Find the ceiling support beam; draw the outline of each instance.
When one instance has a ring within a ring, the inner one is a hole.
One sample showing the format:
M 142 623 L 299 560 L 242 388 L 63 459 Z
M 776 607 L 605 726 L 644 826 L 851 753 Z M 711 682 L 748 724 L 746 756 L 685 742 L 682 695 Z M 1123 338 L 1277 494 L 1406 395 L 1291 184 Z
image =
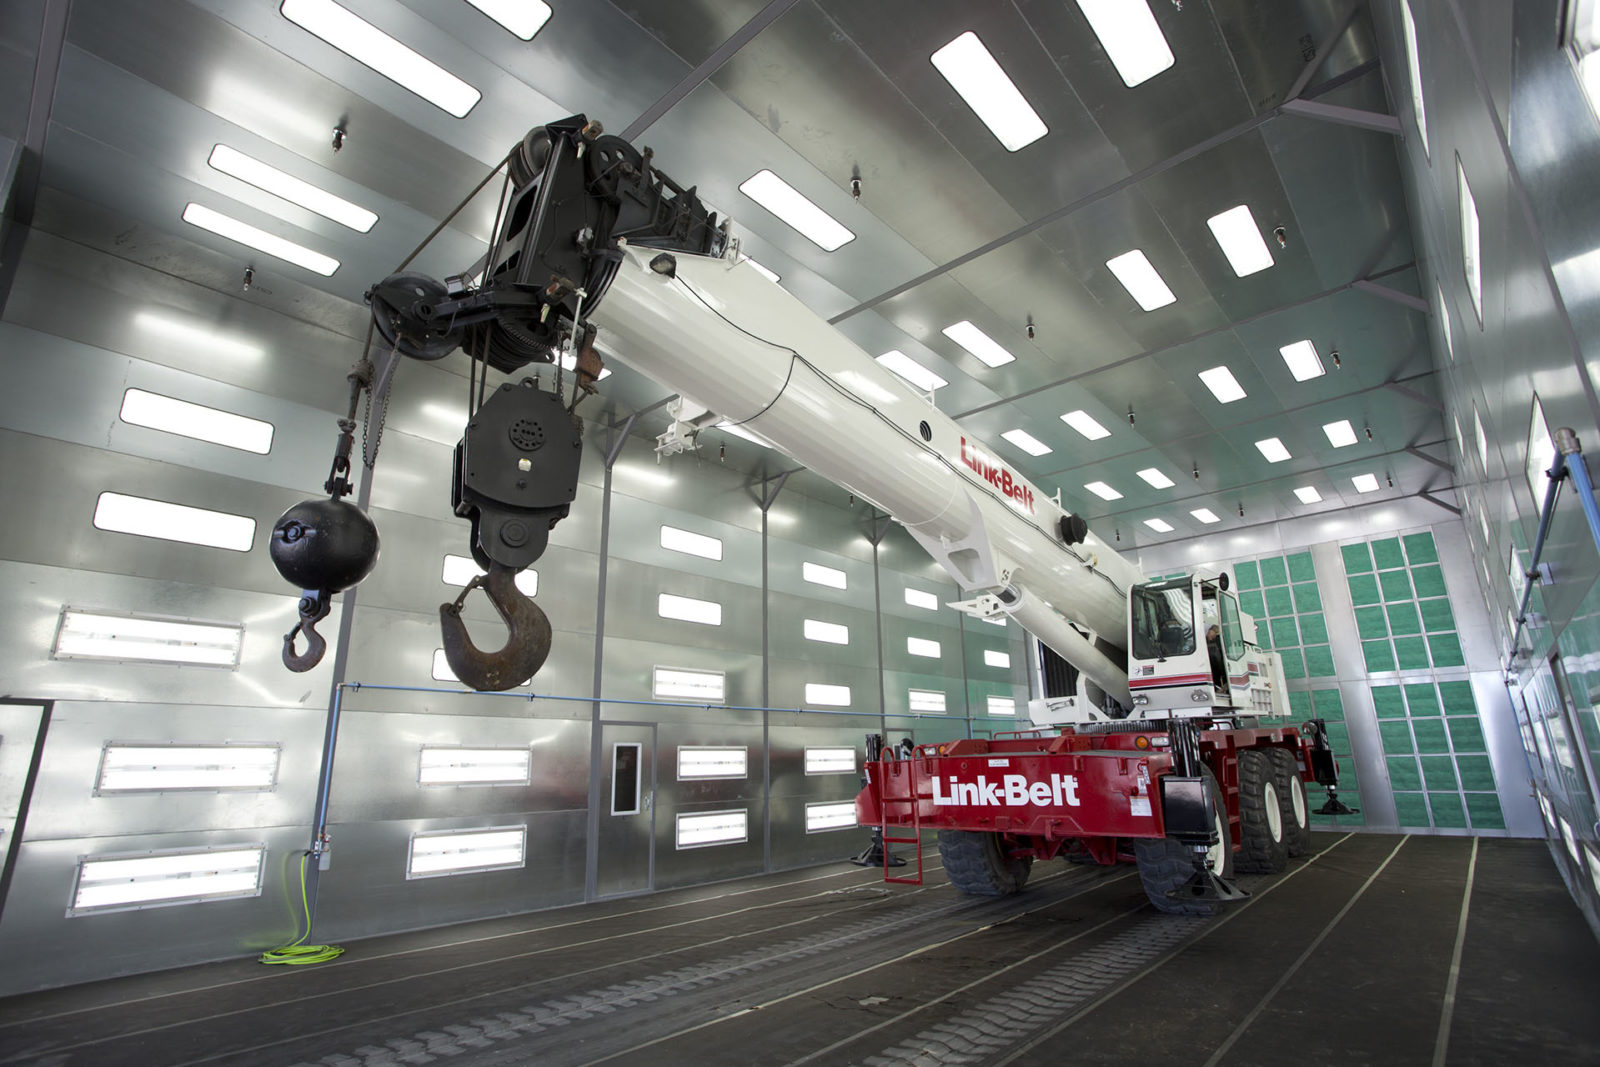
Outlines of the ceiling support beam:
M 1353 283 L 1353 287 L 1374 296 L 1397 303 L 1424 314 L 1430 313 L 1431 309 L 1427 301 L 1417 296 L 1380 284 L 1369 279 L 1362 279 Z
M 1296 99 L 1285 102 L 1281 107 L 1282 113 L 1397 135 L 1401 132 L 1400 121 L 1397 116 L 1311 100 Z
M 798 0 L 771 0 L 721 45 L 629 125 L 621 134 L 622 139 L 632 142 L 695 89 L 705 82 L 750 41 L 790 9 Z
M 1405 451 L 1410 455 L 1434 465 L 1453 474 L 1454 470 L 1452 464 L 1446 460 L 1442 460 L 1422 451 L 1415 446 L 1407 445 Z
M 1396 382 L 1385 382 L 1385 387 L 1423 406 L 1442 413 L 1446 410 L 1442 402 Z
M 4 200 L 0 205 L 4 218 L 0 223 L 0 311 L 8 303 L 27 229 L 31 227 L 38 197 L 43 152 L 56 90 L 72 0 L 46 0 L 41 21 L 26 129 L 5 177 Z
M 1457 517 L 1461 517 L 1462 510 L 1434 496 L 1430 490 L 1425 489 L 1414 494 L 1422 499 L 1443 509 Z
M 1314 55 L 1305 65 L 1283 98 L 1286 103 L 1299 99 L 1305 91 L 1311 78 L 1320 67 L 1333 47 L 1348 29 L 1364 0 L 1356 0 L 1346 6 L 1339 18 L 1330 26 L 1329 30 L 1317 44 Z
M 795 469 L 789 469 L 781 472 L 772 479 L 770 489 L 766 489 L 767 481 L 763 480 L 763 486 L 766 490 L 761 497 L 760 504 L 761 509 L 764 513 L 770 510 L 791 474 L 795 473 Z

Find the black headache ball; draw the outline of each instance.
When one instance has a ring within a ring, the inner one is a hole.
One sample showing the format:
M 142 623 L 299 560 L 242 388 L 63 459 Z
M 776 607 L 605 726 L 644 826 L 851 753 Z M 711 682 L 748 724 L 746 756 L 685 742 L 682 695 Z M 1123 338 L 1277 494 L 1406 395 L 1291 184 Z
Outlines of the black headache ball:
M 343 500 L 321 499 L 303 501 L 286 510 L 275 524 L 269 544 L 269 555 L 283 579 L 302 589 L 336 592 L 358 584 L 370 573 L 377 561 L 380 547 L 377 528 L 368 515 L 356 506 Z

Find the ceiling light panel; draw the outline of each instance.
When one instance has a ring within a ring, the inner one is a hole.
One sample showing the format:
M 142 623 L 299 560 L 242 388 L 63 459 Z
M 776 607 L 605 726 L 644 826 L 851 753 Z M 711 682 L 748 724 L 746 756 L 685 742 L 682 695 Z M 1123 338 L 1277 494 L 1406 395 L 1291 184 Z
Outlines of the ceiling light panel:
M 1239 205 L 1208 219 L 1208 225 L 1237 276 L 1244 277 L 1274 266 L 1274 261 L 1248 205 Z
M 1279 348 L 1281 355 L 1296 381 L 1304 381 L 1321 376 L 1326 372 L 1314 343 L 1307 338 Z
M 802 561 L 802 579 L 809 583 L 827 586 L 842 590 L 847 588 L 848 578 L 844 571 L 808 561 Z
M 1143 310 L 1148 312 L 1175 302 L 1176 298 L 1141 250 L 1135 249 L 1106 261 L 1106 265 Z
M 1323 499 L 1320 493 L 1315 487 L 1309 486 L 1302 486 L 1294 489 L 1295 496 L 1303 503 L 1310 504 L 1319 502 Z
M 780 275 L 765 266 L 759 262 L 748 256 L 742 256 L 741 262 L 748 265 L 770 281 L 774 283 L 779 283 L 781 279 Z
M 531 780 L 531 750 L 527 747 L 475 747 L 422 744 L 419 749 L 418 786 L 499 785 L 527 785 Z
M 1154 531 L 1160 533 L 1172 532 L 1174 528 L 1164 520 L 1159 518 L 1143 519 L 1145 525 Z
M 858 767 L 856 749 L 848 747 L 806 746 L 804 754 L 805 775 L 838 774 L 855 774 Z
M 1016 716 L 1015 699 L 992 695 L 987 697 L 986 706 L 989 716 Z
M 1062 415 L 1061 419 L 1088 440 L 1099 440 L 1109 436 L 1110 432 L 1084 410 L 1080 409 Z
M 247 553 L 252 547 L 256 523 L 254 518 L 104 491 L 98 498 L 92 524 L 98 529 Z
M 807 803 L 805 808 L 806 830 L 807 834 L 857 827 L 854 800 L 848 801 L 831 801 Z
M 1048 132 L 1048 128 L 975 33 L 967 31 L 931 55 L 931 62 L 967 103 L 1007 150 L 1014 152 L 1039 139 Z
M 920 713 L 944 714 L 947 710 L 947 697 L 943 691 L 937 691 L 914 689 L 908 689 L 908 706 L 910 711 Z
M 1358 437 L 1349 419 L 1335 422 L 1323 425 L 1324 432 L 1332 446 L 1336 448 L 1357 444 Z
M 465 117 L 482 96 L 478 90 L 376 27 L 331 0 L 283 0 L 280 10 L 285 17 L 336 48 L 457 118 Z
M 1279 438 L 1274 437 L 1255 442 L 1256 447 L 1268 461 L 1274 463 L 1286 461 L 1292 457 L 1290 453 Z
M 721 626 L 722 608 L 720 604 L 672 594 L 660 593 L 658 597 L 658 615 L 663 618 L 709 625 Z
M 1202 382 L 1220 403 L 1229 403 L 1245 398 L 1247 394 L 1226 366 L 1218 366 L 1198 373 Z
M 763 170 L 739 185 L 740 191 L 824 250 L 832 252 L 855 238 L 855 234 L 771 171 Z
M 661 547 L 669 550 L 698 556 L 716 561 L 723 559 L 723 544 L 721 539 L 684 530 L 667 525 L 661 525 L 659 535 L 659 542 Z
M 845 645 L 849 644 L 849 627 L 844 624 L 829 623 L 821 620 L 805 619 L 803 623 L 803 635 L 808 640 L 834 644 Z
M 807 682 L 804 687 L 805 701 L 808 705 L 847 707 L 851 702 L 851 691 L 849 686 L 833 684 Z
M 1138 476 L 1155 489 L 1164 489 L 1173 487 L 1175 482 L 1157 468 L 1147 468 L 1137 471 Z
M 274 430 L 272 423 L 134 388 L 125 391 L 120 417 L 124 422 L 262 455 L 270 453 Z
M 907 605 L 928 610 L 937 610 L 939 605 L 937 595 L 920 590 L 907 588 L 904 592 L 904 600 Z
M 989 367 L 995 368 L 1014 361 L 1016 357 L 992 339 L 970 321 L 964 320 L 941 330 L 944 334 Z
M 272 234 L 209 208 L 190 202 L 181 216 L 185 222 L 326 277 L 335 273 L 340 264 L 338 260 Z
M 415 833 L 411 837 L 407 871 L 407 879 L 448 876 L 525 867 L 527 827 L 518 825 Z
M 519 38 L 525 41 L 531 40 L 551 16 L 551 8 L 541 0 L 467 0 L 473 6 Z
M 447 553 L 443 559 L 441 579 L 445 584 L 458 587 L 464 587 L 475 577 L 485 576 L 486 572 L 471 558 Z M 539 575 L 537 570 L 530 567 L 518 572 L 514 580 L 515 587 L 530 598 L 538 595 Z
M 654 699 L 713 704 L 722 704 L 726 697 L 726 680 L 724 672 L 655 666 L 652 675 L 652 692 Z
M 205 902 L 228 898 L 260 896 L 267 847 L 258 844 L 249 846 L 176 850 L 113 858 L 85 858 L 80 860 L 69 915 L 95 911 Z
M 1174 56 L 1145 0 L 1077 0 L 1078 5 L 1125 84 L 1131 89 L 1175 65 Z
M 925 392 L 930 392 L 948 385 L 947 381 L 898 350 L 893 350 L 876 357 L 877 362 L 916 388 Z
M 1377 478 L 1374 474 L 1369 473 L 1353 476 L 1352 483 L 1359 493 L 1368 493 L 1376 491 L 1379 487 Z
M 223 144 L 216 144 L 207 162 L 215 169 L 361 233 L 370 232 L 378 217 L 375 213 Z
M 244 628 L 239 624 L 211 624 L 63 609 L 52 654 L 54 658 L 74 658 L 200 665 L 234 668 L 240 663 Z
M 1032 456 L 1039 456 L 1051 453 L 1052 449 L 1021 429 L 1013 429 L 1001 434 L 1002 438 Z
M 1084 488 L 1105 500 L 1110 501 L 1122 499 L 1123 495 L 1103 481 L 1096 481 L 1085 484 Z
M 1207 525 L 1216 523 L 1220 521 L 1219 517 L 1208 508 L 1201 508 L 1190 511 L 1190 514 L 1196 519 L 1202 523 Z
M 1008 653 L 997 650 L 984 650 L 984 661 L 987 666 L 1005 669 L 1010 669 L 1010 657 Z

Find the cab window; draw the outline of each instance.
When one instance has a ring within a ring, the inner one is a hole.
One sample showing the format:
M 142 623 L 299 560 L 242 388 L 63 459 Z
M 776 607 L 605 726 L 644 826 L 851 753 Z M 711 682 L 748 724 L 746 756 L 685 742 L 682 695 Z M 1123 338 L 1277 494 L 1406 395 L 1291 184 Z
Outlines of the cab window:
M 1245 648 L 1239 610 L 1236 599 L 1230 592 L 1221 595 L 1221 633 L 1225 655 L 1228 660 L 1237 660 L 1244 655 Z
M 1154 659 L 1193 654 L 1196 646 L 1192 595 L 1188 578 L 1167 582 L 1135 586 L 1131 598 L 1131 617 L 1130 624 L 1133 656 L 1138 659 Z

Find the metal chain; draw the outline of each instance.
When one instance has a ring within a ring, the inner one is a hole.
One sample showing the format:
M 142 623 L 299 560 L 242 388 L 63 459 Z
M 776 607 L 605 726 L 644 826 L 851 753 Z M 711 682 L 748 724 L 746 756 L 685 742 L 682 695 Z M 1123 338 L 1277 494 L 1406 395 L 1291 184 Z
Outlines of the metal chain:
M 372 421 L 373 395 L 378 384 L 374 380 L 367 392 L 363 421 L 363 463 L 368 470 L 374 469 L 386 423 L 387 412 L 392 392 L 393 362 L 397 357 L 396 345 L 390 345 L 387 362 L 391 369 L 389 380 L 383 394 L 379 409 L 375 432 Z

